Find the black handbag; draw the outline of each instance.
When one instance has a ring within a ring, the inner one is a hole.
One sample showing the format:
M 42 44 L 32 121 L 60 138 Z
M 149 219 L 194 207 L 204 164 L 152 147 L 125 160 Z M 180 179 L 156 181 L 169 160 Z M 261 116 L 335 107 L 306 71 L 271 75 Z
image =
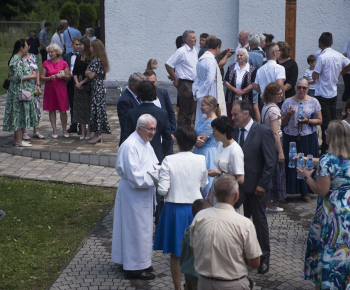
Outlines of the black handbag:
M 6 90 L 8 90 L 10 85 L 10 79 L 5 79 L 3 84 L 3 88 Z
M 83 87 L 85 92 L 90 93 L 91 91 L 91 83 L 89 82 L 83 85 Z

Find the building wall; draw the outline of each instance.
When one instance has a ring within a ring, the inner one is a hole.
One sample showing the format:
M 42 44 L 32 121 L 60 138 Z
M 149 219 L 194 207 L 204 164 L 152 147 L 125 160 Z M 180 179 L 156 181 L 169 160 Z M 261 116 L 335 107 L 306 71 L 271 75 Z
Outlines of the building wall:
M 238 22 L 238 0 L 223 0 L 219 2 L 208 0 L 195 0 L 191 1 L 179 0 L 175 1 L 169 0 L 158 1 L 154 0 L 145 1 L 137 0 L 126 1 L 114 0 L 107 0 L 105 4 L 106 47 L 112 71 L 107 75 L 107 80 L 126 81 L 131 73 L 137 71 L 144 72 L 149 58 L 156 58 L 159 64 L 156 72 L 159 81 L 167 81 L 167 73 L 164 66 L 166 61 L 176 49 L 175 42 L 176 37 L 182 34 L 185 30 L 190 29 L 195 30 L 197 37 L 197 42 L 199 46 L 199 35 L 204 32 L 216 35 L 223 41 L 223 48 L 237 46 Z

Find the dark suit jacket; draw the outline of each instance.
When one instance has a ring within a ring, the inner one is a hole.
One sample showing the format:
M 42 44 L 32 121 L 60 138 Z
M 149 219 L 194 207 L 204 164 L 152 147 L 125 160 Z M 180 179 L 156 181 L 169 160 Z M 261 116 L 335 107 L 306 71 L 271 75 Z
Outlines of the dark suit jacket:
M 137 121 L 140 116 L 144 114 L 151 114 L 157 121 L 157 130 L 150 144 L 151 144 L 160 163 L 161 163 L 165 156 L 165 153 L 169 150 L 172 138 L 171 137 L 170 125 L 167 111 L 158 107 L 152 103 L 143 103 L 137 107 L 132 109 L 127 113 L 125 130 L 125 134 L 126 138 L 136 130 Z M 162 136 L 162 141 L 160 140 Z
M 169 120 L 171 129 L 171 133 L 174 135 L 176 131 L 177 125 L 175 115 L 171 101 L 167 90 L 165 89 L 163 89 L 157 88 L 157 96 L 161 104 L 162 109 L 165 109 L 168 113 Z
M 125 136 L 126 117 L 129 110 L 139 106 L 138 102 L 127 88 L 122 92 L 122 93 L 117 103 L 117 110 L 120 126 L 120 138 L 119 147 L 122 143 L 129 136 Z
M 71 110 L 73 106 L 72 104 L 72 101 L 71 101 L 74 97 L 74 85 L 75 83 L 73 77 L 71 77 L 70 81 L 66 82 L 67 88 L 68 96 L 70 100 L 70 106 Z M 69 68 L 70 70 L 71 62 L 72 53 L 68 53 L 63 55 L 63 60 L 67 62 Z
M 247 136 L 242 148 L 244 155 L 244 165 L 245 173 L 244 182 L 242 186 L 243 191 L 247 193 L 254 193 L 257 185 L 258 185 L 267 190 L 272 187 L 272 176 L 277 162 L 277 158 L 273 134 L 269 127 L 254 122 Z M 238 143 L 239 130 L 240 128 L 236 126 L 233 132 L 233 137 Z

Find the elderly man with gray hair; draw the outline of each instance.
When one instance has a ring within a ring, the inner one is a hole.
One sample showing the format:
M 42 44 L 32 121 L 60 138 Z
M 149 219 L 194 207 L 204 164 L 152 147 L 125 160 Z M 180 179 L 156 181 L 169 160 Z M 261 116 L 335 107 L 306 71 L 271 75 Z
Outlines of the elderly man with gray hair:
M 131 74 L 128 81 L 128 85 L 122 93 L 117 103 L 117 111 L 119 119 L 120 127 L 120 138 L 119 147 L 122 143 L 122 141 L 128 138 L 124 136 L 125 132 L 126 121 L 126 117 L 129 110 L 136 107 L 141 103 L 137 96 L 137 87 L 140 81 L 147 79 L 143 74 L 139 72 L 134 72 L 136 73 Z
M 190 243 L 193 250 L 195 261 L 195 270 L 199 273 L 198 285 L 198 289 L 204 290 L 211 289 L 250 289 L 250 283 L 247 277 L 248 273 L 247 264 L 253 269 L 257 269 L 260 264 L 260 255 L 262 254 L 257 237 L 255 228 L 251 220 L 237 213 L 233 206 L 237 202 L 239 195 L 238 184 L 235 177 L 231 175 L 223 175 L 215 181 L 214 186 L 215 194 L 217 202 L 214 207 L 202 210 L 195 216 L 191 226 Z
M 166 69 L 169 74 L 174 86 L 177 88 L 179 101 L 179 110 L 177 124 L 179 126 L 191 126 L 195 105 L 195 103 L 193 99 L 192 86 L 196 77 L 196 67 L 198 60 L 198 55 L 195 48 L 196 42 L 196 36 L 194 30 L 186 30 L 183 34 L 183 38 L 185 45 L 176 50 L 174 54 L 168 59 L 165 65 Z
M 151 177 L 148 172 L 154 175 L 158 175 L 158 160 L 150 143 L 155 135 L 157 123 L 156 119 L 150 114 L 144 114 L 139 117 L 137 123 L 135 132 L 130 135 L 120 147 L 117 156 L 116 171 L 121 178 L 117 192 L 115 203 L 111 260 L 116 263 L 123 265 L 127 278 L 133 279 L 150 280 L 154 279 L 153 268 L 151 267 L 152 261 L 153 216 L 153 205 L 155 194 L 155 186 Z

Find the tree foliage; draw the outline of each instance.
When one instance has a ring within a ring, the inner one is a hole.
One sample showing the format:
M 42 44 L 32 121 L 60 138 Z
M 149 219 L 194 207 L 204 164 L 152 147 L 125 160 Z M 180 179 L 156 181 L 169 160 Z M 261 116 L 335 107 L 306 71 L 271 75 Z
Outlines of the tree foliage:
M 78 28 L 80 16 L 80 11 L 78 6 L 76 3 L 68 1 L 64 3 L 60 11 L 59 18 L 69 20 L 67 21 L 74 20 L 76 23 L 76 25 Z
M 97 18 L 97 14 L 94 6 L 95 5 L 82 3 L 82 4 L 79 5 L 80 14 L 79 23 L 79 29 L 84 35 L 86 28 L 93 27 L 94 29 Z
M 9 0 L 1 0 L 0 3 L 1 7 L 0 12 L 0 16 L 1 20 L 11 20 L 12 18 L 20 15 L 29 13 L 33 10 L 35 1 L 33 0 L 15 0 L 17 1 Z

